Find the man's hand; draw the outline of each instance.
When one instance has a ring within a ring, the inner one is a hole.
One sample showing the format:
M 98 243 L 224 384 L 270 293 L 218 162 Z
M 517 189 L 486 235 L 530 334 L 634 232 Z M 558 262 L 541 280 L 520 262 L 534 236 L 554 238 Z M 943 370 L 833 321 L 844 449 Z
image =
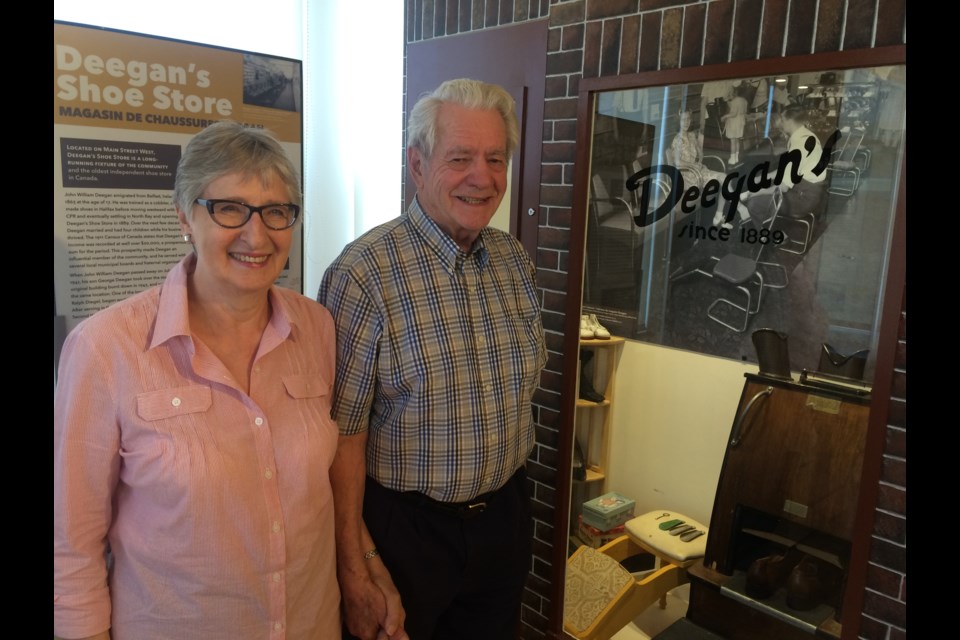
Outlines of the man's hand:
M 370 560 L 367 574 L 352 572 L 348 575 L 341 573 L 340 584 L 343 600 L 344 621 L 349 632 L 361 640 L 409 640 L 403 628 L 405 615 L 399 595 L 386 568 L 378 557 Z

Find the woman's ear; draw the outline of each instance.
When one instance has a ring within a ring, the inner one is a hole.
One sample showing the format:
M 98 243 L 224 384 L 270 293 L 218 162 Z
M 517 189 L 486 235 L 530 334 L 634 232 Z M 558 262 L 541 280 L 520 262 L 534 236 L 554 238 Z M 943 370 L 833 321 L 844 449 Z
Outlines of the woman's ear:
M 187 216 L 179 206 L 177 206 L 176 211 L 181 228 L 181 232 L 185 235 L 192 234 L 191 226 Z

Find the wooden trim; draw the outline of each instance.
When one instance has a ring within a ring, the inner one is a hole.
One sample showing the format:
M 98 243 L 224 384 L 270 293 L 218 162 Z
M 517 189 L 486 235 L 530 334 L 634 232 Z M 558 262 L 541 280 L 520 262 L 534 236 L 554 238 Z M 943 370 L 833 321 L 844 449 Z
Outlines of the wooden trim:
M 871 408 L 866 438 L 863 469 L 853 535 L 854 543 L 851 552 L 850 565 L 842 615 L 842 640 L 855 640 L 859 635 L 868 566 L 885 443 L 901 313 L 904 306 L 906 274 L 906 147 L 904 141 L 904 150 L 900 171 L 900 179 L 880 328 L 875 374 L 873 382 Z
M 586 235 L 586 203 L 589 187 L 592 115 L 597 93 L 602 91 L 709 81 L 730 78 L 783 74 L 809 71 L 906 64 L 906 45 L 754 60 L 615 76 L 581 79 L 579 85 L 574 189 L 571 210 L 570 247 L 567 281 L 567 304 L 564 322 L 564 357 L 561 400 L 570 406 L 561 406 L 559 424 L 560 441 L 553 545 L 552 610 L 547 637 L 568 638 L 562 629 L 563 604 L 571 480 L 572 444 L 575 408 L 570 400 L 577 398 L 576 379 L 578 359 L 570 356 L 579 350 L 579 317 L 582 306 L 583 273 Z M 843 607 L 843 640 L 854 639 L 859 632 L 871 534 L 877 497 L 901 305 L 905 282 L 905 175 L 906 155 L 902 158 L 899 190 L 878 342 L 878 352 L 861 487 L 854 530 L 854 540 L 869 544 L 854 544 Z

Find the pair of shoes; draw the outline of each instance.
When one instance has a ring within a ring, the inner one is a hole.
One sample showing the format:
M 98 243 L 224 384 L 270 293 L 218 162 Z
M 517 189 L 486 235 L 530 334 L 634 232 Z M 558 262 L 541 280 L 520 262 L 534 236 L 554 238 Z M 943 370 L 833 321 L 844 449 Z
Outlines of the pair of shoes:
M 600 324 L 595 314 L 586 314 L 581 316 L 580 327 L 580 338 L 584 340 L 595 339 L 605 340 L 611 337 L 610 332 Z
M 587 374 L 586 369 L 588 364 L 592 359 L 595 353 L 590 349 L 581 349 L 579 357 L 580 361 L 579 390 L 578 397 L 585 400 L 599 404 L 605 402 L 605 397 L 594 389 L 591 380 L 591 376 Z

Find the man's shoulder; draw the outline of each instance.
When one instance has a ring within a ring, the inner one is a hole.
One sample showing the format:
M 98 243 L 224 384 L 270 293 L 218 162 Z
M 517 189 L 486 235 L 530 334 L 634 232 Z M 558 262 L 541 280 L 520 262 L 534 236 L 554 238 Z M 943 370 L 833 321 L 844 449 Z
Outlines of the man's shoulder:
M 331 265 L 331 269 L 354 271 L 375 266 L 381 262 L 382 257 L 394 247 L 405 242 L 409 234 L 406 223 L 406 216 L 399 216 L 367 231 L 345 246 L 339 255 Z

